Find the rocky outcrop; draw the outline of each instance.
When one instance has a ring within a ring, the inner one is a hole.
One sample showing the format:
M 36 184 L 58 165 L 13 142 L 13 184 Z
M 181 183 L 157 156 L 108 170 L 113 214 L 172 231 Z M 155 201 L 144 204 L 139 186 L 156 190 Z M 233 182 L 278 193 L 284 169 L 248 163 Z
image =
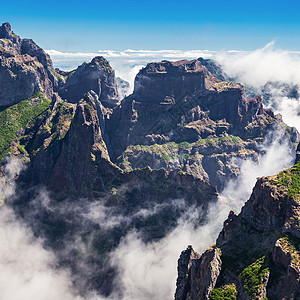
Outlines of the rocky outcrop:
M 14 33 L 8 23 L 4 23 L 0 28 L 0 106 L 9 106 L 29 98 L 39 91 L 43 93 L 51 100 L 54 92 L 58 92 L 61 97 L 72 103 L 76 103 L 83 98 L 86 93 L 92 90 L 97 94 L 102 104 L 110 108 L 115 107 L 118 103 L 118 95 L 115 76 L 113 71 L 106 59 L 102 57 L 96 57 L 89 63 L 84 63 L 74 71 L 66 72 L 59 70 L 54 70 L 51 59 L 48 54 L 31 39 L 22 39 Z
M 14 33 L 8 23 L 4 23 L 0 28 L 0 102 L 0 106 L 8 106 L 29 98 L 39 91 L 45 94 L 49 98 L 51 99 L 54 91 L 56 90 L 57 82 L 56 74 L 52 66 L 51 58 L 38 46 L 31 40 L 22 39 Z
M 176 285 L 177 287 L 175 295 L 175 300 L 182 300 L 187 298 L 190 293 L 191 287 L 191 271 L 193 264 L 194 260 L 199 260 L 200 256 L 193 250 L 192 246 L 188 246 L 186 250 L 182 251 L 179 259 L 178 260 L 178 264 L 177 268 L 178 274 L 177 281 Z
M 257 158 L 259 151 L 257 146 L 274 126 L 282 127 L 282 137 L 292 143 L 298 140 L 297 132 L 285 126 L 279 116 L 275 116 L 272 111 L 263 109 L 260 97 L 246 98 L 242 85 L 222 81 L 211 74 L 202 60 L 152 63 L 138 74 L 134 93 L 123 100 L 119 106 L 114 72 L 104 57 L 98 57 L 70 72 L 53 69 L 49 56 L 31 40 L 20 38 L 12 32 L 8 23 L 0 27 L 0 99 L 1 157 L 9 153 L 24 158 L 28 168 L 17 178 L 20 189 L 11 203 L 17 213 L 58 257 L 58 265 L 69 267 L 75 287 L 84 296 L 95 291 L 106 296 L 110 294 L 117 270 L 109 262 L 112 253 L 128 233 L 137 231 L 145 244 L 162 239 L 176 227 L 181 217 L 192 207 L 205 213 L 209 205 L 217 200 L 217 192 L 212 183 L 221 189 L 226 179 L 239 173 L 238 166 L 231 163 L 232 158 Z M 239 216 L 231 213 L 215 245 L 200 256 L 189 247 L 180 258 L 177 299 L 215 299 L 216 295 L 228 293 L 233 297 L 262 299 L 277 294 L 292 298 L 297 292 L 299 279 L 298 256 L 299 246 L 298 163 L 293 168 L 274 177 L 260 179 L 250 199 Z M 290 288 L 284 288 L 289 281 Z
M 187 93 L 193 94 L 197 90 L 206 88 L 206 79 L 211 78 L 210 74 L 204 66 L 197 60 L 189 61 L 187 60 L 177 61 L 178 62 L 163 61 L 160 63 L 150 63 L 137 74 L 134 85 L 134 97 L 143 103 L 157 104 L 164 101 L 168 102 L 175 99 L 178 100 Z
M 106 106 L 111 107 L 115 107 L 118 103 L 118 94 L 115 76 L 115 74 L 113 70 L 106 59 L 100 56 L 95 58 L 89 63 L 84 63 L 75 70 L 66 74 L 65 83 L 60 86 L 59 92 L 62 98 L 67 99 L 70 103 L 75 103 L 82 99 L 83 95 L 89 91 L 92 90 L 97 94 L 101 102 Z
M 214 249 L 218 249 L 222 254 L 221 258 L 220 271 L 215 273 L 217 278 L 212 283 L 212 290 L 209 299 L 219 299 L 225 290 L 235 299 L 264 299 L 268 298 L 285 299 L 296 299 L 300 294 L 300 250 L 299 221 L 300 215 L 299 202 L 300 188 L 299 183 L 300 165 L 298 161 L 293 167 L 274 176 L 259 178 L 249 199 L 238 216 L 231 212 L 225 222 Z M 190 289 L 185 294 L 192 293 L 193 281 L 198 288 L 200 283 L 204 283 L 207 277 L 207 266 L 200 266 L 200 271 L 194 278 L 191 271 L 187 276 L 186 281 L 190 283 Z M 193 299 L 205 299 L 206 295 L 202 294 Z M 187 296 L 180 299 L 192 299 Z M 181 266 L 182 270 L 189 264 Z M 178 290 L 181 290 L 181 285 L 178 285 Z M 227 290 L 229 286 L 236 287 Z M 207 254 L 208 249 L 201 257 Z
M 261 143 L 268 132 L 276 126 L 282 128 L 282 138 L 293 144 L 300 139 L 296 130 L 285 126 L 279 116 L 274 116 L 273 112 L 263 109 L 261 97 L 247 98 L 241 85 L 222 81 L 210 73 L 207 68 L 219 75 L 220 70 L 210 62 L 202 59 L 187 61 L 151 63 L 141 70 L 136 78 L 134 92 L 119 104 L 117 85 L 114 72 L 107 61 L 102 57 L 96 57 L 89 63 L 84 63 L 75 70 L 68 72 L 53 69 L 50 57 L 30 39 L 21 39 L 11 31 L 10 25 L 6 23 L 1 28 L 0 50 L 1 52 L 0 83 L 3 87 L 0 92 L 0 106 L 10 105 L 31 97 L 39 91 L 54 103 L 59 97 L 63 98 L 69 107 L 77 103 L 90 91 L 96 94 L 101 131 L 101 135 L 105 143 L 111 161 L 124 170 L 131 170 L 149 166 L 153 169 L 164 168 L 169 171 L 180 169 L 194 176 L 208 181 L 221 191 L 229 177 L 234 178 L 239 172 L 239 166 L 232 161 L 236 158 L 257 160 L 260 150 L 257 144 Z
M 58 98 L 50 109 L 34 127 L 24 131 L 18 142 L 24 146 L 30 162 L 25 172 L 20 176 L 19 181 L 22 185 L 22 195 L 14 204 L 14 209 L 32 228 L 35 234 L 45 240 L 46 245 L 54 251 L 60 263 L 70 268 L 77 289 L 84 295 L 92 290 L 104 295 L 109 295 L 113 289 L 112 285 L 117 272 L 108 262 L 111 252 L 117 248 L 123 238 L 133 230 L 137 230 L 145 243 L 156 241 L 163 238 L 177 226 L 179 219 L 190 206 L 206 211 L 209 204 L 215 202 L 217 198 L 216 189 L 208 183 L 189 174 L 176 170 L 169 172 L 164 169 L 152 170 L 148 167 L 131 171 L 123 171 L 110 161 L 110 155 L 105 140 L 105 123 L 105 110 L 94 91 L 90 91 L 76 104 L 64 102 Z M 44 201 L 45 196 L 40 194 L 40 186 L 47 190 L 49 197 Z M 86 250 L 84 255 L 77 249 L 78 243 Z M 102 222 L 98 215 L 104 212 L 107 218 Z
M 11 39 L 18 42 L 19 38 L 11 29 L 11 25 L 8 23 L 3 23 L 1 27 L 0 28 L 0 38 L 3 39 Z
M 175 296 L 175 300 L 182 300 L 189 299 L 193 300 L 202 299 L 209 299 L 211 293 L 220 274 L 222 262 L 220 256 L 221 258 L 221 250 L 215 247 L 212 247 L 207 250 L 201 255 L 194 251 L 190 245 L 186 250 L 182 252 L 180 257 L 178 261 L 178 270 L 177 285 Z
M 299 141 L 299 136 L 296 130 L 285 126 L 279 115 L 275 116 L 273 112 L 263 108 L 261 97 L 247 98 L 241 85 L 231 82 L 225 82 L 218 79 L 209 72 L 200 60 L 186 61 L 153 63 L 149 64 L 137 74 L 133 94 L 124 99 L 121 104 L 114 111 L 109 121 L 108 132 L 112 147 L 111 159 L 119 166 L 125 170 L 149 166 L 154 169 L 163 167 L 169 170 L 180 169 L 200 178 L 207 180 L 222 191 L 227 178 L 234 178 L 239 172 L 239 166 L 233 163 L 233 158 L 252 159 L 257 160 L 260 151 L 257 145 L 263 141 L 265 136 L 275 128 L 281 130 L 282 138 L 290 143 Z

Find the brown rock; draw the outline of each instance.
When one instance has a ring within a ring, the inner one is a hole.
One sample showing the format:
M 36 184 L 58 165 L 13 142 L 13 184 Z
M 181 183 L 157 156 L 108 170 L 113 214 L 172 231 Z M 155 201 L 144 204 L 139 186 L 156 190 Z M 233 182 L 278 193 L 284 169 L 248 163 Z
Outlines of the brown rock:
M 200 299 L 204 299 L 208 300 L 212 291 L 216 284 L 218 278 L 220 274 L 222 262 L 221 259 L 221 253 L 220 249 L 214 246 L 207 249 L 201 256 L 199 260 L 192 266 L 191 271 L 191 299 L 194 300 Z
M 190 245 L 186 250 L 182 252 L 180 257 L 178 261 L 178 274 L 175 297 L 175 300 L 182 300 L 189 299 L 193 300 L 204 299 L 208 299 L 216 283 L 220 273 L 222 263 L 220 258 L 221 252 L 219 248 L 213 247 L 206 250 L 201 256 L 193 250 Z
M 8 23 L 4 23 L 0 28 L 0 106 L 5 106 L 15 104 L 22 100 L 30 98 L 34 94 L 39 91 L 43 92 L 50 100 L 57 85 L 57 81 L 55 72 L 52 66 L 52 62 L 49 56 L 38 46 L 31 40 L 25 39 L 21 39 L 11 31 L 11 27 Z
M 144 103 L 159 103 L 165 100 L 174 98 L 177 100 L 187 93 L 193 94 L 192 93 L 201 88 L 205 88 L 205 81 L 206 77 L 211 77 L 206 68 L 202 66 L 200 61 L 194 60 L 192 61 L 184 60 L 174 62 L 164 61 L 157 63 L 150 63 L 138 73 L 135 79 L 134 96 L 135 98 Z
M 62 98 L 66 99 L 71 102 L 75 103 L 82 99 L 84 94 L 92 90 L 97 94 L 100 100 L 105 106 L 114 107 L 118 102 L 118 95 L 115 74 L 108 62 L 105 58 L 101 57 L 96 57 L 89 63 L 84 63 L 75 70 L 72 75 L 68 77 L 65 83 L 61 85 L 59 92 Z

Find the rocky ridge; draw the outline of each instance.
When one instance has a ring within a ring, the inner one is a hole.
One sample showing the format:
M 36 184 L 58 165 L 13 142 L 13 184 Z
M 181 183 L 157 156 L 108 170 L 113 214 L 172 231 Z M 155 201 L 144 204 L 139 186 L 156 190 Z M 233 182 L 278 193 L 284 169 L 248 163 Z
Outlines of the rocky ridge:
M 9 23 L 4 23 L 0 28 L 0 84 L 1 88 L 0 95 L 0 106 L 9 106 L 31 97 L 38 92 L 42 92 L 47 98 L 52 99 L 53 93 L 58 93 L 61 98 L 67 100 L 72 103 L 77 103 L 89 90 L 94 90 L 103 103 L 108 106 L 115 106 L 118 102 L 118 95 L 114 72 L 105 58 L 101 57 L 96 57 L 89 63 L 84 63 L 75 70 L 69 72 L 65 72 L 58 69 L 54 70 L 52 62 L 48 54 L 31 39 L 22 39 L 12 31 Z
M 0 99 L 0 144 L 1 172 L 4 172 L 4 157 L 8 155 L 22 159 L 27 167 L 17 179 L 18 186 L 17 199 L 11 199 L 14 210 L 32 229 L 36 236 L 45 239 L 45 247 L 52 249 L 59 259 L 59 265 L 70 267 L 76 288 L 82 296 L 92 291 L 108 296 L 112 292 L 116 271 L 109 262 L 110 254 L 131 230 L 137 230 L 145 243 L 161 239 L 177 226 L 178 221 L 190 207 L 206 210 L 209 204 L 217 200 L 216 188 L 221 189 L 226 179 L 239 173 L 238 165 L 231 163 L 232 158 L 257 158 L 259 151 L 257 146 L 274 126 L 282 127 L 282 138 L 292 143 L 299 139 L 296 129 L 286 127 L 280 118 L 262 107 L 261 97 L 247 99 L 241 84 L 222 81 L 210 73 L 201 60 L 172 62 L 151 63 L 137 75 L 134 93 L 119 103 L 114 72 L 104 57 L 98 57 L 70 72 L 54 70 L 50 57 L 31 40 L 22 39 L 13 33 L 9 24 L 5 23 L 0 28 L 1 59 L 0 84 L 6 87 Z M 201 289 L 196 288 L 195 295 L 203 295 L 212 291 L 219 275 L 215 268 L 221 269 L 220 251 L 213 247 L 207 251 L 207 257 L 198 260 L 198 255 L 193 252 L 195 262 L 193 278 L 212 276 Z M 104 211 L 107 217 L 103 222 L 93 215 Z M 188 283 L 183 280 L 182 285 L 188 287 Z M 189 266 L 183 271 L 188 274 Z M 205 215 L 198 223 L 204 222 Z
M 46 248 L 50 248 L 56 255 L 60 265 L 70 269 L 78 293 L 84 295 L 94 291 L 103 295 L 109 295 L 114 288 L 113 283 L 117 271 L 109 262 L 110 254 L 133 228 L 138 231 L 146 242 L 162 239 L 176 226 L 178 220 L 190 206 L 206 209 L 209 203 L 216 201 L 217 193 L 214 187 L 203 180 L 180 171 L 152 170 L 148 167 L 128 172 L 120 169 L 111 159 L 112 147 L 108 130 L 110 125 L 108 121 L 113 112 L 117 93 L 115 88 L 114 73 L 104 58 L 96 57 L 88 64 L 84 64 L 72 73 L 55 70 L 57 82 L 48 78 L 49 90 L 43 89 L 42 81 L 35 72 L 37 87 L 21 98 L 17 98 L 17 94 L 12 94 L 13 101 L 1 109 L 0 116 L 1 141 L 0 146 L 2 163 L 1 172 L 5 174 L 5 156 L 17 157 L 25 162 L 27 167 L 17 179 L 19 195 L 10 202 L 18 216 L 30 226 L 36 236 L 44 239 Z M 18 37 L 14 37 L 12 31 L 6 31 L 11 34 L 10 47 L 10 59 L 16 61 L 20 58 L 20 67 L 26 69 L 28 65 L 21 63 L 23 56 L 39 64 L 44 63 L 42 71 L 47 73 L 47 68 L 52 71 L 52 62 L 46 54 L 32 42 L 28 43 L 27 55 L 18 50 L 18 43 L 25 43 Z M 102 223 L 97 219 L 90 217 L 91 213 L 103 211 L 111 218 Z M 15 90 L 19 89 L 10 77 L 9 82 Z M 77 250 L 78 245 L 87 251 L 84 255 Z M 95 80 L 84 82 L 89 73 Z M 115 220 L 111 226 L 107 225 L 110 219 Z M 6 27 L 10 29 L 9 25 L 2 25 L 1 30 Z M 9 70 L 9 64 L 3 68 Z
M 300 188 L 299 182 L 300 166 L 298 160 L 293 167 L 274 176 L 259 178 L 254 188 L 251 196 L 242 209 L 241 214 L 235 215 L 234 211 L 230 213 L 215 244 L 201 255 L 194 252 L 190 245 L 181 255 L 178 264 L 178 275 L 175 299 L 237 299 L 297 299 L 300 294 L 300 275 L 299 260 L 300 256 L 299 211 L 299 202 Z M 218 262 L 211 256 L 210 252 L 219 253 Z M 200 266 L 203 260 L 210 261 L 210 267 L 206 265 Z M 187 273 L 186 277 L 182 279 L 182 272 Z M 213 271 L 207 273 L 209 268 Z M 208 289 L 207 282 L 211 284 Z
M 234 158 L 251 159 L 257 160 L 260 152 L 258 145 L 262 143 L 265 137 L 273 131 L 281 128 L 282 139 L 287 139 L 291 143 L 296 143 L 299 139 L 299 135 L 295 129 L 287 127 L 282 121 L 280 115 L 276 115 L 270 110 L 263 108 L 261 97 L 247 98 L 243 88 L 240 84 L 222 81 L 209 72 L 200 60 L 184 61 L 173 62 L 150 63 L 136 76 L 134 93 L 123 100 L 120 106 L 115 109 L 109 121 L 109 134 L 113 151 L 110 158 L 124 170 L 149 166 L 154 169 L 163 167 L 169 170 L 180 169 L 208 181 L 221 191 L 228 177 L 234 178 L 239 172 L 239 165 L 232 162 Z
M 48 98 L 51 98 L 57 86 L 58 82 L 50 57 L 38 46 L 31 39 L 22 39 L 11 30 L 10 24 L 4 23 L 0 28 L 0 84 L 1 88 L 0 95 L 0 106 L 8 106 L 29 98 L 39 91 L 43 92 Z
M 63 76 L 64 82 L 60 85 L 59 89 L 59 93 L 63 99 L 66 99 L 70 102 L 76 103 L 81 99 L 86 92 L 92 90 L 96 93 L 103 105 L 113 107 L 118 104 L 118 94 L 115 75 L 113 70 L 106 59 L 100 56 L 91 59 L 93 60 L 89 63 L 84 63 L 75 70 L 68 72 L 64 72 L 60 71 L 60 75 Z

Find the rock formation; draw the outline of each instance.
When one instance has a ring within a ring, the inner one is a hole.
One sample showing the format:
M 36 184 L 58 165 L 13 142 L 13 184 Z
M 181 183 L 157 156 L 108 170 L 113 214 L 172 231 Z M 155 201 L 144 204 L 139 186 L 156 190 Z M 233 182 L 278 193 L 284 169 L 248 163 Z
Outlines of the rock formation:
M 294 142 L 298 142 L 299 136 L 296 130 L 285 126 L 282 122 L 280 115 L 275 116 L 272 111 L 263 108 L 261 97 L 247 98 L 241 85 L 231 82 L 224 82 L 213 76 L 199 60 L 185 61 L 153 63 L 149 64 L 136 75 L 134 93 L 122 101 L 121 105 L 115 109 L 109 121 L 108 132 L 111 141 L 112 149 L 111 158 L 123 169 L 128 170 L 148 166 L 155 169 L 162 167 L 168 170 L 179 169 L 209 181 L 221 191 L 228 177 L 235 177 L 239 171 L 238 165 L 232 163 L 232 158 L 250 158 L 256 160 L 260 151 L 258 145 L 275 128 L 282 128 L 282 137 Z
M 84 296 L 92 292 L 108 295 L 112 292 L 116 269 L 110 264 L 109 257 L 127 234 L 136 230 L 145 243 L 161 240 L 178 225 L 178 220 L 192 207 L 206 211 L 209 204 L 217 201 L 217 189 L 221 190 L 226 179 L 238 175 L 238 165 L 232 163 L 232 158 L 257 158 L 260 151 L 258 145 L 275 126 L 281 129 L 281 139 L 293 143 L 299 140 L 297 130 L 288 127 L 270 110 L 263 109 L 261 97 L 247 98 L 240 84 L 222 81 L 210 73 L 205 65 L 216 72 L 211 63 L 201 60 L 152 63 L 140 71 L 136 78 L 134 92 L 119 103 L 114 71 L 103 57 L 96 57 L 89 63 L 84 63 L 75 70 L 68 72 L 53 68 L 50 57 L 31 40 L 18 37 L 11 29 L 7 22 L 0 27 L 0 172 L 8 155 L 22 159 L 27 166 L 17 179 L 18 188 L 16 197 L 7 202 L 33 231 L 35 235 L 45 241 L 44 245 L 56 254 L 59 264 L 70 269 L 75 288 Z M 216 244 L 199 257 L 190 247 L 181 256 L 176 299 L 206 299 L 217 293 L 229 293 L 245 295 L 253 292 L 252 287 L 244 287 L 250 269 L 255 269 L 259 275 L 259 285 L 255 292 L 260 297 L 277 293 L 287 295 L 295 294 L 298 277 L 297 256 L 298 210 L 293 179 L 287 177 L 297 169 L 298 165 L 277 178 L 261 179 L 240 216 L 230 215 Z M 290 291 L 269 289 L 274 271 L 285 282 L 291 282 Z M 256 245 L 271 232 L 275 232 L 262 247 Z M 230 258 L 237 262 L 240 257 L 245 259 L 231 270 Z M 249 241 L 254 243 L 243 258 L 244 247 Z M 289 256 L 290 242 L 295 246 L 294 256 Z M 285 190 L 282 183 L 290 184 L 291 189 Z M 236 241 L 233 249 L 230 243 Z
M 186 297 L 176 298 L 183 293 L 182 284 L 177 283 L 177 290 L 174 299 L 224 299 L 225 295 L 229 299 L 297 299 L 300 294 L 300 262 L 299 203 L 300 187 L 299 183 L 300 165 L 297 160 L 293 167 L 274 176 L 259 178 L 249 199 L 238 216 L 230 212 L 228 219 L 224 222 L 224 226 L 217 240 L 216 245 L 209 249 L 201 255 L 195 253 L 189 248 L 190 253 L 199 258 L 193 261 L 193 265 L 200 265 L 198 273 L 195 277 L 190 271 L 185 279 L 189 284 L 185 291 Z M 221 254 L 221 261 L 213 266 L 214 272 L 208 272 L 207 264 L 201 267 L 201 261 L 209 259 L 208 253 L 213 250 Z M 190 265 L 190 260 L 180 257 L 178 264 L 178 280 L 182 277 L 181 270 Z M 198 290 L 203 286 L 207 286 L 207 282 L 212 282 L 211 289 L 206 289 L 204 294 L 195 294 L 195 286 Z
M 31 40 L 27 39 L 22 39 L 14 33 L 8 23 L 4 23 L 0 28 L 0 106 L 8 106 L 17 103 L 22 100 L 29 98 L 39 91 L 43 92 L 50 100 L 57 85 L 57 79 L 50 57 L 38 46 Z
M 75 103 L 82 99 L 85 93 L 92 90 L 97 94 L 100 99 L 106 106 L 113 107 L 118 103 L 118 94 L 114 72 L 107 61 L 102 57 L 96 57 L 89 63 L 84 63 L 74 71 L 66 72 L 54 69 L 49 55 L 33 41 L 30 39 L 22 39 L 11 30 L 10 24 L 4 23 L 0 28 L 0 84 L 1 88 L 0 93 L 0 106 L 8 106 L 29 98 L 39 91 L 44 93 L 50 100 L 54 92 L 58 92 L 63 99 L 67 99 L 70 103 Z
M 101 102 L 105 105 L 112 107 L 116 106 L 118 103 L 118 94 L 115 76 L 114 72 L 108 62 L 105 58 L 99 56 L 94 58 L 90 63 L 84 63 L 75 70 L 67 73 L 65 73 L 65 83 L 60 86 L 59 92 L 62 98 L 67 99 L 70 103 L 75 103 L 82 99 L 83 95 L 89 91 L 92 90 L 97 94 Z

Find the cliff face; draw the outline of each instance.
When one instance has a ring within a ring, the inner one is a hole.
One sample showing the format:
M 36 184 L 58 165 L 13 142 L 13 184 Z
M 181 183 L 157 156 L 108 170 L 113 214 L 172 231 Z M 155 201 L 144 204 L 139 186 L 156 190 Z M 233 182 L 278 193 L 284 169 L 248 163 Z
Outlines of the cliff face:
M 116 106 L 118 103 L 118 94 L 115 76 L 114 72 L 106 59 L 102 57 L 96 57 L 89 63 L 84 63 L 75 70 L 70 72 L 60 74 L 65 75 L 65 83 L 61 84 L 59 91 L 62 98 L 66 99 L 70 102 L 74 103 L 82 99 L 83 95 L 92 89 L 96 93 L 103 104 L 112 107 Z
M 220 71 L 208 61 L 202 60 L 150 63 L 136 75 L 134 92 L 120 103 L 118 99 L 117 87 L 114 72 L 107 61 L 102 57 L 96 57 L 89 63 L 84 63 L 75 70 L 68 72 L 53 69 L 51 60 L 47 54 L 31 40 L 21 39 L 12 32 L 9 24 L 2 24 L 1 31 L 2 63 L 0 69 L 3 88 L 0 93 L 0 103 L 10 105 L 31 97 L 39 91 L 47 98 L 57 104 L 53 106 L 52 117 L 56 114 L 56 105 L 63 99 L 63 108 L 74 109 L 76 104 L 91 90 L 95 93 L 101 103 L 102 110 L 101 123 L 101 136 L 107 149 L 107 154 L 112 162 L 122 169 L 128 171 L 149 166 L 153 169 L 164 168 L 169 171 L 180 169 L 194 176 L 208 181 L 221 191 L 228 178 L 234 178 L 239 172 L 239 166 L 233 162 L 233 158 L 250 159 L 256 160 L 260 151 L 259 145 L 265 137 L 275 126 L 282 128 L 282 139 L 286 139 L 291 143 L 297 142 L 299 138 L 297 131 L 288 127 L 281 121 L 280 116 L 274 116 L 272 111 L 263 109 L 261 97 L 247 98 L 241 85 L 231 82 L 222 81 L 210 73 L 206 66 L 219 75 Z M 49 128 L 45 131 L 42 127 L 39 143 L 43 143 L 42 139 L 48 137 L 54 134 L 54 129 Z M 61 126 L 68 130 L 70 121 L 66 119 L 66 126 Z M 41 170 L 47 170 L 49 163 L 45 163 Z M 36 150 L 41 148 L 35 141 Z M 53 124 L 49 117 L 46 122 Z M 69 118 L 74 116 L 69 113 Z
M 118 246 L 123 238 L 133 230 L 137 230 L 145 242 L 156 241 L 163 238 L 177 226 L 179 218 L 192 206 L 206 210 L 209 203 L 216 201 L 217 193 L 214 187 L 202 180 L 178 171 L 168 172 L 164 169 L 152 170 L 150 168 L 138 169 L 131 172 L 124 172 L 111 162 L 101 131 L 101 114 L 96 104 L 97 94 L 90 92 L 74 107 L 68 108 L 66 114 L 57 116 L 57 129 L 45 141 L 42 148 L 30 151 L 31 164 L 20 179 L 23 184 L 27 184 L 27 191 L 15 205 L 15 211 L 31 225 L 36 235 L 43 238 L 59 259 L 60 263 L 69 267 L 77 290 L 84 295 L 94 290 L 103 295 L 108 295 L 113 291 L 118 290 L 118 286 L 113 285 L 117 270 L 109 264 L 110 255 Z M 39 189 L 28 188 L 38 184 L 46 187 L 51 197 L 47 206 L 40 200 Z M 62 118 L 71 118 L 68 132 L 64 135 L 64 130 L 60 125 Z M 39 136 L 35 136 L 37 140 L 44 134 L 44 129 L 40 128 Z M 83 255 L 77 247 L 85 250 Z M 102 214 L 107 215 L 101 222 Z M 61 133 L 55 137 L 55 132 Z
M 259 178 L 249 199 L 238 216 L 231 212 L 221 232 L 213 249 L 221 254 L 220 264 L 215 264 L 212 272 L 207 272 L 207 266 L 200 267 L 196 276 L 192 276 L 192 270 L 187 277 L 188 287 L 185 297 L 178 297 L 182 292 L 182 285 L 178 284 L 175 299 L 224 299 L 225 295 L 231 299 L 298 299 L 300 290 L 300 263 L 299 204 L 300 188 L 299 184 L 300 168 L 299 161 L 293 167 L 274 176 Z M 178 274 L 181 279 L 181 270 L 189 264 L 193 257 L 189 255 L 189 261 L 186 257 L 184 264 L 182 256 L 178 262 Z M 201 261 L 210 259 L 209 249 L 196 260 L 192 265 L 200 265 Z M 212 282 L 212 288 L 200 296 L 195 296 L 195 292 L 207 286 L 207 282 Z
M 77 104 L 63 102 L 57 97 L 30 126 L 26 126 L 20 135 L 17 134 L 10 151 L 28 162 L 27 168 L 18 179 L 21 189 L 21 195 L 13 204 L 16 212 L 32 229 L 36 236 L 43 238 L 47 247 L 54 251 L 60 263 L 70 269 L 77 290 L 84 295 L 94 290 L 103 295 L 108 295 L 117 288 L 113 284 L 117 271 L 109 262 L 111 252 L 115 250 L 126 235 L 133 230 L 138 231 L 146 243 L 161 239 L 177 226 L 179 218 L 192 206 L 206 210 L 209 203 L 216 201 L 217 195 L 216 189 L 208 183 L 191 175 L 176 170 L 169 172 L 163 169 L 157 170 L 146 168 L 125 172 L 112 163 L 106 141 L 105 124 L 106 109 L 101 103 L 96 93 L 90 90 Z M 47 191 L 49 195 L 44 205 L 44 196 L 41 196 L 41 187 Z M 102 223 L 101 214 L 107 215 Z M 77 247 L 85 250 L 84 254 L 79 251 Z M 26 102 L 27 107 L 31 104 Z
M 29 98 L 39 91 L 43 93 L 47 97 L 51 99 L 54 92 L 57 92 L 63 99 L 67 99 L 70 103 L 75 103 L 82 99 L 85 93 L 92 90 L 97 94 L 100 99 L 106 106 L 113 107 L 118 104 L 118 96 L 115 75 L 107 60 L 102 57 L 96 57 L 89 63 L 84 63 L 75 70 L 70 72 L 66 72 L 58 70 L 54 70 L 51 59 L 48 54 L 33 41 L 30 39 L 22 39 L 11 30 L 10 24 L 4 23 L 0 28 L 0 106 L 8 106 Z
M 286 127 L 279 116 L 275 116 L 272 111 L 263 109 L 261 97 L 247 98 L 241 85 L 231 82 L 224 82 L 213 76 L 199 60 L 187 61 L 153 63 L 149 64 L 137 74 L 133 94 L 124 99 L 121 104 L 114 111 L 109 121 L 108 132 L 112 147 L 111 157 L 116 164 L 125 170 L 130 170 L 148 165 L 152 168 L 164 167 L 168 170 L 179 169 L 209 181 L 221 191 L 227 178 L 236 176 L 239 171 L 238 166 L 232 162 L 232 158 L 248 158 L 257 159 L 260 150 L 257 146 L 272 129 L 276 127 L 282 128 L 282 135 L 293 143 L 299 140 L 297 131 Z
M 14 33 L 8 23 L 4 23 L 0 28 L 0 87 L 0 106 L 7 106 L 17 103 L 22 100 L 29 98 L 39 91 L 43 92 L 48 98 L 51 98 L 57 85 L 57 79 L 50 57 L 39 47 L 31 40 L 27 39 L 22 39 Z
M 222 81 L 211 74 L 201 60 L 151 63 L 137 75 L 134 93 L 119 103 L 114 72 L 104 57 L 98 57 L 70 72 L 54 70 L 49 56 L 31 40 L 20 38 L 12 32 L 8 23 L 0 27 L 0 92 L 0 157 L 2 164 L 7 154 L 23 159 L 27 167 L 18 177 L 19 197 L 11 202 L 15 211 L 32 229 L 37 237 L 43 237 L 46 246 L 54 251 L 60 264 L 70 269 L 77 289 L 84 295 L 92 291 L 106 295 L 111 293 L 116 272 L 109 262 L 110 255 L 128 233 L 137 230 L 145 243 L 160 240 L 178 225 L 178 221 L 191 207 L 202 208 L 205 215 L 208 204 L 217 200 L 216 187 L 221 189 L 226 179 L 237 175 L 239 170 L 231 158 L 257 158 L 259 151 L 258 145 L 274 126 L 282 127 L 282 137 L 292 143 L 298 140 L 297 130 L 286 127 L 279 117 L 262 107 L 261 98 L 246 98 L 242 85 Z M 189 248 L 182 256 L 176 299 L 203 299 L 224 290 L 245 295 L 251 291 L 242 289 L 248 270 L 255 268 L 260 272 L 258 294 L 264 296 L 277 290 L 268 289 L 269 276 L 283 276 L 282 282 L 291 281 L 295 286 L 298 276 L 294 256 L 288 256 L 291 242 L 298 250 L 298 214 L 297 199 L 293 199 L 294 183 L 287 176 L 294 173 L 294 169 L 281 176 L 262 180 L 240 216 L 231 215 L 216 245 L 207 250 L 202 257 Z M 237 261 L 241 256 L 244 260 L 224 274 L 223 269 L 231 266 L 230 260 Z M 257 244 L 269 235 L 269 231 L 275 232 L 263 248 Z M 244 245 L 253 240 L 253 245 L 244 259 Z M 291 183 L 292 189 L 285 190 L 282 183 Z M 225 286 L 218 287 L 223 277 Z M 257 232 L 266 231 L 262 237 Z M 295 290 L 292 285 L 290 295 Z M 237 239 L 236 245 L 230 246 Z
M 198 60 L 190 61 L 184 60 L 175 62 L 163 61 L 160 63 L 151 63 L 147 65 L 147 67 L 140 70 L 135 79 L 134 93 L 134 97 L 143 103 L 159 104 L 161 102 L 165 101 L 167 102 L 173 99 L 179 99 L 185 95 L 185 93 L 192 93 L 201 88 L 205 89 L 205 84 L 206 78 L 211 77 L 206 68 L 202 66 Z

